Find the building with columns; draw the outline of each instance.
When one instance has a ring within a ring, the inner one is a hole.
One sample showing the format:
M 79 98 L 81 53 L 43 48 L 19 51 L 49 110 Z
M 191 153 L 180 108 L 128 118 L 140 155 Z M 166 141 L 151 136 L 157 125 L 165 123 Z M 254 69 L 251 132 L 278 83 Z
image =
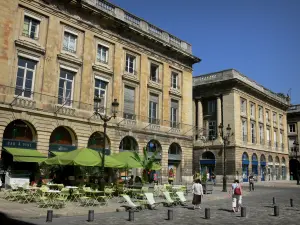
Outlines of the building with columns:
M 287 112 L 287 122 L 288 146 L 290 158 L 290 170 L 291 176 L 293 173 L 293 178 L 295 181 L 296 177 L 296 174 L 297 168 L 300 169 L 300 165 L 299 161 L 300 155 L 299 149 L 300 133 L 300 105 L 298 104 L 299 105 L 294 105 L 290 106 Z
M 173 168 L 175 182 L 183 182 L 192 178 L 193 127 L 192 116 L 192 66 L 201 60 L 192 55 L 192 47 L 188 43 L 109 2 L 100 0 L 11 0 L 9 1 L 0 1 L 0 64 L 1 72 L 0 79 L 0 144 L 2 164 L 6 165 L 14 161 L 23 160 L 29 153 L 38 152 L 45 156 L 84 147 L 99 149 L 106 148 L 106 155 L 126 150 L 141 151 L 146 145 L 149 152 L 160 151 L 157 160 L 162 166 L 159 177 L 167 181 L 170 168 Z M 119 102 L 119 111 L 116 119 L 112 118 L 108 124 L 106 137 L 103 133 L 103 121 L 94 113 L 95 107 L 100 108 L 100 113 L 110 115 L 113 98 Z M 93 102 L 96 95 L 102 99 L 100 103 Z M 23 158 L 17 157 L 15 148 Z
M 194 172 L 206 173 L 205 172 L 215 173 L 220 183 L 223 177 L 224 157 L 223 141 L 218 130 L 219 125 L 223 124 L 225 134 L 228 124 L 231 128 L 229 139 L 229 144 L 226 148 L 226 173 L 230 181 L 237 177 L 245 182 L 248 181 L 248 177 L 252 172 L 258 181 L 281 180 L 289 179 L 289 163 L 287 139 L 287 118 L 286 114 L 289 104 L 289 99 L 285 97 L 272 92 L 234 69 L 231 69 L 193 77 L 194 123 L 197 128 L 194 144 Z

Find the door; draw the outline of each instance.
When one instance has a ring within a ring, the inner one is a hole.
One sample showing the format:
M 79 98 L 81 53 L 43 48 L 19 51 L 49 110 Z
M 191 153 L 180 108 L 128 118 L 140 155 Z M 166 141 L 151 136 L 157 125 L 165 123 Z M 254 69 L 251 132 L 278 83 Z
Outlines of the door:
M 261 181 L 265 181 L 266 169 L 266 167 L 265 166 L 261 166 Z

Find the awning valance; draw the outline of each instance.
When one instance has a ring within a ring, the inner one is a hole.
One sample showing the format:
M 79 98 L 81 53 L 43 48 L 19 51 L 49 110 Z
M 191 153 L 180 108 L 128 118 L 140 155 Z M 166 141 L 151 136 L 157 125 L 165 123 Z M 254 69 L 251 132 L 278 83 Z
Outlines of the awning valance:
M 18 162 L 42 162 L 46 160 L 47 158 L 47 156 L 34 149 L 29 149 L 15 148 L 11 148 L 5 147 L 4 150 L 5 150 L 13 156 L 13 161 Z
M 49 151 L 56 156 L 59 156 L 64 154 L 68 152 L 58 151 Z

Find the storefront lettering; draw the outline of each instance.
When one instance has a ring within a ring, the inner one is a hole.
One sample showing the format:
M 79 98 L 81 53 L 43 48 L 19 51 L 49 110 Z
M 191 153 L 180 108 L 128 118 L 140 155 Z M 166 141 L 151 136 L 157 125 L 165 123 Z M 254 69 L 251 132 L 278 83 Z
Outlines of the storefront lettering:
M 3 147 L 8 147 L 21 148 L 32 149 L 36 149 L 36 142 L 20 141 L 14 140 L 10 140 L 4 139 L 3 142 Z

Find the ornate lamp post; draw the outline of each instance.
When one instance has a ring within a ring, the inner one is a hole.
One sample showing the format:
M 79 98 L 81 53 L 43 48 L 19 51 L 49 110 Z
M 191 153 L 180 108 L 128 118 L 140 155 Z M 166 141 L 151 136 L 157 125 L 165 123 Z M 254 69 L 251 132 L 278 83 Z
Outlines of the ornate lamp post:
M 297 185 L 300 185 L 299 178 L 299 171 L 298 164 L 299 164 L 298 160 L 299 144 L 297 140 L 295 140 L 293 144 L 294 145 L 294 149 L 293 147 L 292 152 L 294 152 L 296 160 L 296 173 Z
M 119 104 L 116 98 L 112 103 L 112 115 L 110 116 L 106 115 L 106 110 L 104 115 L 103 116 L 100 112 L 99 114 L 99 103 L 101 102 L 101 98 L 98 97 L 100 96 L 95 96 L 94 100 L 95 106 L 96 104 L 95 111 L 95 115 L 98 115 L 104 123 L 103 125 L 104 129 L 104 147 L 102 150 L 102 161 L 100 174 L 101 178 L 100 183 L 100 191 L 104 191 L 105 184 L 104 175 L 105 156 L 106 144 L 106 134 L 107 122 L 108 122 L 113 118 L 115 119 L 118 112 L 118 108 Z
M 223 141 L 223 155 L 224 153 L 223 162 L 223 192 L 227 192 L 227 186 L 226 169 L 226 146 L 230 144 L 229 137 L 230 139 L 231 133 L 231 128 L 229 124 L 228 125 L 226 129 L 226 134 L 224 134 L 223 128 L 224 128 L 222 123 L 221 123 L 218 128 L 219 128 L 219 133 Z

